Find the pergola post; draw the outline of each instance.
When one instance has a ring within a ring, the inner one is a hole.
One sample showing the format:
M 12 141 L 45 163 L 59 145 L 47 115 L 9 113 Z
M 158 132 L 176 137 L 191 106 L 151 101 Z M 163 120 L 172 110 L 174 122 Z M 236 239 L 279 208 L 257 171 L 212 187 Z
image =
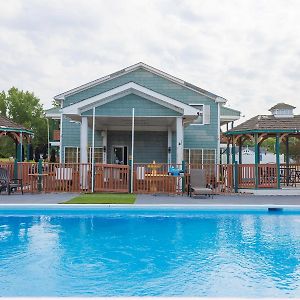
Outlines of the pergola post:
M 236 159 L 235 154 L 236 154 L 235 147 L 234 138 L 232 138 L 232 152 L 231 150 L 232 154 L 232 164 L 234 164 Z
M 290 176 L 289 171 L 289 137 L 287 134 L 286 138 L 285 142 L 286 142 L 286 168 L 287 172 L 286 173 L 286 183 L 288 187 L 289 185 L 289 180 Z
M 227 141 L 227 149 L 226 154 L 227 160 L 227 164 L 230 164 L 230 138 L 228 138 Z
M 276 142 L 275 146 L 276 150 L 276 160 L 277 176 L 277 188 L 280 189 L 280 137 L 278 132 L 276 135 Z
M 254 137 L 255 145 L 254 143 L 255 151 L 255 188 L 258 188 L 259 182 L 259 171 L 258 167 L 259 161 L 259 151 L 258 138 L 258 134 L 256 133 L 255 132 Z
M 242 143 L 243 145 L 242 141 L 242 137 L 240 137 L 239 140 L 239 164 L 242 164 Z

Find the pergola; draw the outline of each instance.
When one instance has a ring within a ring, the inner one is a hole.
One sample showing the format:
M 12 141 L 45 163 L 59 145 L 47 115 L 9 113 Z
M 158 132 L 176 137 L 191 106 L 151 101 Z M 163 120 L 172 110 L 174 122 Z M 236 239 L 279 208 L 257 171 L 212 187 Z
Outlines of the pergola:
M 242 164 L 242 146 L 246 140 L 250 140 L 254 144 L 255 154 L 254 164 L 255 166 L 255 187 L 258 188 L 258 169 L 260 161 L 260 147 L 263 141 L 271 137 L 275 138 L 276 142 L 275 145 L 276 161 L 277 183 L 277 188 L 280 188 L 280 143 L 285 143 L 286 161 L 286 170 L 289 170 L 289 166 L 290 162 L 289 157 L 289 137 L 296 137 L 300 138 L 300 115 L 294 115 L 293 111 L 296 107 L 283 103 L 278 103 L 270 109 L 271 115 L 258 115 L 250 119 L 227 131 L 225 135 L 227 138 L 227 163 L 230 163 L 230 143 L 232 146 L 231 154 L 233 163 L 236 162 L 236 147 L 238 147 L 239 155 L 238 164 Z M 289 179 L 287 177 L 287 184 Z
M 28 148 L 27 154 L 27 158 L 29 161 L 29 157 L 31 150 L 31 140 L 33 135 L 32 131 L 17 123 L 11 120 L 10 119 L 0 115 L 0 138 L 3 136 L 7 136 L 11 137 L 14 141 L 16 145 L 16 157 L 18 161 L 23 161 L 24 159 L 22 150 L 25 143 L 26 143 Z

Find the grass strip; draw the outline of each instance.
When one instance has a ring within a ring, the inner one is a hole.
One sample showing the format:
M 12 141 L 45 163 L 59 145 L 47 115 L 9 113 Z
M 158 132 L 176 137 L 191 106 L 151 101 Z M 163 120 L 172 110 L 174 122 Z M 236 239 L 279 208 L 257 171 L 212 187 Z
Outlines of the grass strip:
M 136 195 L 132 194 L 127 194 L 105 193 L 94 193 L 92 194 L 82 194 L 71 199 L 71 200 L 64 202 L 64 204 L 132 204 L 134 203 L 136 199 Z

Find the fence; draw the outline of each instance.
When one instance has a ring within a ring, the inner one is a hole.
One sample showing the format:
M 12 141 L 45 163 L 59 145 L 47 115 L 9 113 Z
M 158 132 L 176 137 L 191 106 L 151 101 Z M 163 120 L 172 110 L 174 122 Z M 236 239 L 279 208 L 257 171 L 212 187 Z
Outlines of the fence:
M 133 171 L 133 193 L 152 193 L 175 194 L 181 194 L 187 192 L 187 188 L 190 181 L 190 169 L 195 168 L 201 168 L 206 170 L 207 184 L 212 188 L 215 193 L 231 193 L 233 190 L 233 169 L 232 165 L 185 165 L 184 171 L 178 176 L 170 175 L 171 167 L 181 169 L 181 166 L 165 164 L 153 164 L 134 164 Z M 16 177 L 23 179 L 24 193 L 49 192 L 92 192 L 92 168 L 91 164 L 86 164 L 66 163 L 62 164 L 56 163 L 34 163 L 24 162 L 22 163 L 0 163 L 0 167 L 8 168 L 11 179 Z M 94 192 L 129 192 L 130 180 L 130 169 L 128 165 L 95 164 L 94 171 Z
M 232 165 L 219 165 L 209 164 L 205 165 L 201 164 L 186 164 L 184 170 L 179 176 L 174 176 L 170 174 L 171 168 L 172 166 L 176 169 L 181 169 L 181 165 L 167 164 L 161 164 L 159 163 L 155 164 L 149 163 L 151 164 L 134 164 L 134 172 L 133 176 L 134 184 L 133 183 L 135 193 L 152 193 L 175 194 L 181 194 L 186 192 L 190 181 L 190 169 L 206 169 L 206 179 L 207 185 L 211 187 L 214 193 L 229 193 L 233 191 L 233 170 Z
M 234 179 L 235 171 L 233 165 L 201 164 L 186 164 L 183 172 L 175 176 L 171 174 L 172 168 L 181 169 L 179 165 L 158 163 L 154 164 L 134 164 L 133 171 L 133 193 L 142 193 L 182 194 L 186 192 L 190 181 L 190 169 L 206 169 L 206 180 L 208 185 L 212 188 L 214 193 L 218 194 L 223 193 L 231 193 L 238 188 L 277 188 L 278 180 L 280 180 L 281 185 L 290 186 L 295 186 L 300 183 L 300 165 L 296 164 L 284 165 L 280 165 L 279 179 L 276 164 L 259 164 L 256 169 L 254 164 L 241 164 L 236 166 L 236 178 Z M 41 191 L 46 192 L 92 192 L 92 168 L 91 164 L 84 164 L 68 163 L 64 164 L 54 163 L 28 163 L 30 162 L 16 163 L 12 162 L 6 163 L 0 162 L 0 166 L 8 169 L 11 179 L 16 177 L 23 179 L 24 193 L 28 192 L 33 193 Z M 129 192 L 130 180 L 130 168 L 126 165 L 95 164 L 94 171 L 94 192 Z

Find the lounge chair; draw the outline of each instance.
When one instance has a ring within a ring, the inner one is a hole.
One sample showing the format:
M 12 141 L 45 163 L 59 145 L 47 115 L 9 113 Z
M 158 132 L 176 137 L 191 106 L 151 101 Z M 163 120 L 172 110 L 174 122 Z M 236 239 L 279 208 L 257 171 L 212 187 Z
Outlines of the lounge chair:
M 11 192 L 17 190 L 18 186 L 19 187 L 21 188 L 22 196 L 23 194 L 23 184 L 22 179 L 15 179 L 17 178 L 10 179 L 8 170 L 5 168 L 0 168 L 0 193 L 3 191 L 7 191 L 8 194 L 11 194 Z
M 209 196 L 213 195 L 213 193 L 212 188 L 209 187 L 207 183 L 206 172 L 204 169 L 191 169 L 190 172 L 190 183 L 188 186 L 188 193 L 191 198 L 193 194 L 194 195 L 204 195 Z

